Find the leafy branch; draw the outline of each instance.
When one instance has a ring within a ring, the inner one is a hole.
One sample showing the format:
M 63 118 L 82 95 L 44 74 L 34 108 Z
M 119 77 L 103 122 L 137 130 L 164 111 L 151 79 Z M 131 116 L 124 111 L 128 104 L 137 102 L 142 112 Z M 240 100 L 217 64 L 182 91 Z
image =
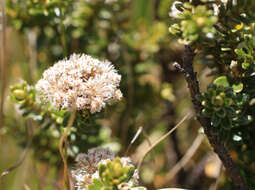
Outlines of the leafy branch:
M 185 53 L 183 59 L 183 65 L 182 69 L 181 66 L 176 63 L 175 66 L 184 73 L 185 78 L 188 85 L 189 90 L 192 102 L 195 110 L 197 114 L 197 118 L 203 128 L 206 135 L 208 139 L 216 154 L 218 155 L 222 162 L 225 167 L 228 174 L 231 178 L 236 187 L 241 190 L 246 190 L 248 189 L 246 185 L 241 177 L 239 173 L 238 168 L 233 161 L 224 145 L 220 140 L 219 137 L 211 132 L 211 128 L 212 128 L 210 119 L 202 116 L 200 114 L 203 109 L 201 102 L 196 99 L 196 96 L 200 94 L 199 82 L 198 82 L 196 73 L 194 71 L 193 66 L 193 62 L 195 54 L 191 47 L 187 45 L 185 47 Z

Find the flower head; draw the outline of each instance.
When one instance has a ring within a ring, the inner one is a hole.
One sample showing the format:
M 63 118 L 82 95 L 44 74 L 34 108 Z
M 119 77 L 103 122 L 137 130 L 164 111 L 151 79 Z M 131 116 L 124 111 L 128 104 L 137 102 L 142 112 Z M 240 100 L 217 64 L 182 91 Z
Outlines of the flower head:
M 59 108 L 64 109 L 71 109 L 74 105 L 77 110 L 90 110 L 91 113 L 99 112 L 108 103 L 121 99 L 122 95 L 121 91 L 118 88 L 121 78 L 110 62 L 106 61 L 101 61 L 92 57 L 88 55 L 83 54 L 79 55 L 78 54 L 74 54 L 70 56 L 70 58 L 59 61 L 43 73 L 43 78 L 36 83 L 36 88 L 42 95 L 45 99 L 53 104 Z

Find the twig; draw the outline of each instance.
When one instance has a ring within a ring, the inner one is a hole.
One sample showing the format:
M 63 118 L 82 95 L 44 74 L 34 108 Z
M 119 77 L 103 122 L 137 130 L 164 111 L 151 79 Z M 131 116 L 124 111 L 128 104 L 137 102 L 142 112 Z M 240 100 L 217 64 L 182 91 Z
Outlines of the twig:
M 202 141 L 204 137 L 204 135 L 200 134 L 196 137 L 196 138 L 191 146 L 186 153 L 178 163 L 167 173 L 165 178 L 167 182 L 168 181 L 172 180 L 173 177 L 186 165 L 195 153 L 199 147 L 202 142 Z
M 5 4 L 5 0 L 1 0 L 1 7 L 2 17 L 1 22 L 2 26 L 1 39 L 1 96 L 0 113 L 0 128 L 3 127 L 4 123 L 4 112 L 3 114 L 4 106 L 5 96 L 6 78 L 6 69 L 7 65 L 6 60 L 6 21 Z
M 220 171 L 215 183 L 213 186 L 212 190 L 217 190 L 218 186 L 220 182 L 220 178 L 222 169 L 222 163 L 220 163 Z
M 203 128 L 208 139 L 216 154 L 218 155 L 222 162 L 225 167 L 228 174 L 238 189 L 243 190 L 247 190 L 247 187 L 240 175 L 238 169 L 238 168 L 234 163 L 224 145 L 220 140 L 218 136 L 212 134 L 211 130 L 211 123 L 209 118 L 201 117 L 199 114 L 203 108 L 203 107 L 199 101 L 194 97 L 198 94 L 200 94 L 200 90 L 199 85 L 196 74 L 193 69 L 193 61 L 195 54 L 193 50 L 192 50 L 190 46 L 185 46 L 185 52 L 183 60 L 183 69 L 181 70 L 184 74 L 186 81 L 187 82 L 190 94 L 193 105 L 197 114 L 197 118 Z
M 204 174 L 205 166 L 208 160 L 215 156 L 215 153 L 210 151 L 205 155 L 204 155 L 202 159 L 201 159 L 197 162 L 195 167 L 189 173 L 189 174 L 184 182 L 184 184 L 185 186 L 190 188 L 191 189 L 196 189 L 195 186 L 200 183 L 198 182 L 201 180 L 201 176 Z
M 24 184 L 24 189 L 27 190 L 31 190 L 31 188 L 26 184 Z
M 133 143 L 134 143 L 141 133 L 142 131 L 143 133 L 143 127 L 139 127 L 139 128 L 133 138 L 128 146 L 126 151 L 124 155 L 127 155 L 129 151 L 129 150 L 131 147 Z
M 177 125 L 164 135 L 149 147 L 139 161 L 138 165 L 137 169 L 138 167 L 138 171 L 140 171 L 141 166 L 147 154 L 156 146 L 162 141 L 164 140 L 174 131 L 187 119 L 192 115 L 189 112 Z
M 67 146 L 67 137 L 69 133 L 71 126 L 72 126 L 75 119 L 76 113 L 76 108 L 77 107 L 73 106 L 71 117 L 69 119 L 68 124 L 65 131 L 64 132 L 60 139 L 59 144 L 59 150 L 62 160 L 64 164 L 64 177 L 66 184 L 68 190 L 70 190 L 70 185 L 69 176 L 67 160 L 65 157 L 63 149 L 63 144 L 65 141 L 65 150 Z
M 22 153 L 17 163 L 7 169 L 1 173 L 0 178 L 0 183 L 2 179 L 2 178 L 7 175 L 12 171 L 19 167 L 24 161 L 31 145 L 32 143 L 33 136 L 33 132 L 32 128 L 28 123 L 27 127 L 28 133 L 28 141 L 26 145 L 25 149 Z
M 144 131 L 143 130 L 143 135 L 145 138 L 145 139 L 148 143 L 149 147 L 153 146 L 152 145 L 152 143 L 150 139 L 148 134 Z M 154 156 L 155 158 L 156 154 L 156 153 L 154 149 L 152 151 L 152 156 Z M 156 159 L 154 159 L 154 167 L 156 170 L 156 164 L 157 166 L 156 162 L 157 164 Z

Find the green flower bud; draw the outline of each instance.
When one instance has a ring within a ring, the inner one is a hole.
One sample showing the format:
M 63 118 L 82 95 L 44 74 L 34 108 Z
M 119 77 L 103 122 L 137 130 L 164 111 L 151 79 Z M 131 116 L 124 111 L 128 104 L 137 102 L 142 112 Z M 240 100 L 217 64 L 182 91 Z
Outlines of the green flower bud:
M 56 122 L 58 124 L 62 124 L 63 122 L 63 118 L 59 117 L 57 117 Z
M 120 184 L 120 180 L 116 179 L 113 179 L 112 182 L 115 186 L 116 185 Z
M 223 92 L 222 91 L 219 95 L 219 96 L 224 97 L 227 95 Z
M 212 99 L 212 103 L 213 105 L 222 106 L 224 103 L 224 101 L 222 97 L 218 95 L 219 96 L 217 96 Z
M 207 21 L 206 18 L 202 17 L 198 17 L 196 21 L 199 27 L 203 26 L 206 22 Z
M 21 100 L 25 99 L 26 95 L 25 91 L 20 89 L 17 89 L 13 91 L 13 95 L 14 95 L 16 99 Z
M 208 104 L 207 103 L 206 101 L 202 101 L 201 105 L 202 103 L 202 107 L 203 105 L 204 107 Z
M 34 99 L 33 94 L 29 94 L 28 97 L 29 100 L 33 101 L 33 97 Z

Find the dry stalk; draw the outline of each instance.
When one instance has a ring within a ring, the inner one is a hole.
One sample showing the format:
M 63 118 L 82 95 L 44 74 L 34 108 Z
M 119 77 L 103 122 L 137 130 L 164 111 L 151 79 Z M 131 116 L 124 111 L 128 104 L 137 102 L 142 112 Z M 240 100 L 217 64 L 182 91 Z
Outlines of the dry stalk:
M 147 154 L 161 142 L 164 140 L 173 132 L 187 119 L 191 117 L 191 115 L 189 112 L 179 123 L 168 132 L 159 139 L 148 148 L 139 161 L 138 165 L 137 169 L 138 167 L 138 171 L 140 171 L 141 166 Z
M 3 183 L 3 180 L 2 182 L 3 177 L 7 175 L 12 171 L 18 168 L 24 161 L 32 143 L 33 135 L 33 131 L 32 127 L 29 122 L 28 126 L 27 124 L 28 134 L 28 140 L 26 146 L 19 159 L 15 164 L 2 172 L 0 176 L 0 183 L 4 184 Z
M 182 158 L 166 175 L 165 179 L 168 181 L 172 180 L 173 177 L 187 164 L 198 149 L 202 142 L 204 137 L 204 135 L 200 134 L 199 133 L 193 143 Z
M 139 127 L 139 128 L 131 141 L 128 146 L 126 151 L 124 155 L 128 155 L 130 149 L 133 144 L 143 131 L 143 127 Z

